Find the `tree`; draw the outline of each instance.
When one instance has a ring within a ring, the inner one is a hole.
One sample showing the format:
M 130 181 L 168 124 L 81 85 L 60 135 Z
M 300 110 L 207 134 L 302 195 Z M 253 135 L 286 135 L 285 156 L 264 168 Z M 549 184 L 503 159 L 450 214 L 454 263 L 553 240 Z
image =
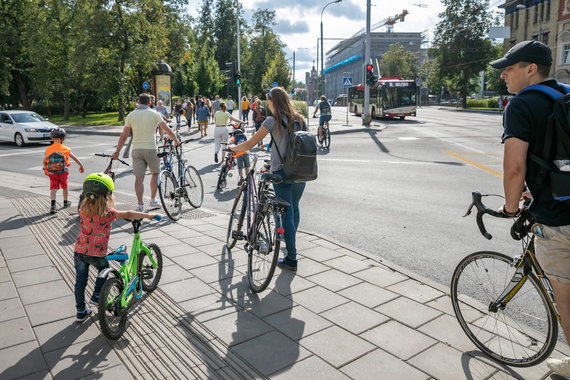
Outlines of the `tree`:
M 283 52 L 281 52 L 272 58 L 267 69 L 267 70 L 262 77 L 261 84 L 262 88 L 270 88 L 274 82 L 277 82 L 279 86 L 285 88 L 285 89 L 290 88 L 291 82 L 291 76 L 292 74 Z
M 439 15 L 442 20 L 437 24 L 434 36 L 434 47 L 430 52 L 430 56 L 437 58 L 439 65 L 439 74 L 452 83 L 452 87 L 457 89 L 463 100 L 463 107 L 465 107 L 467 96 L 477 88 L 473 81 L 486 66 L 493 55 L 493 48 L 490 40 L 485 38 L 488 32 L 491 16 L 488 10 L 488 0 L 442 0 L 446 10 Z
M 418 65 L 418 57 L 416 53 L 404 49 L 403 45 L 399 44 L 391 44 L 388 50 L 382 57 L 380 65 L 380 73 L 382 77 L 389 78 L 394 78 L 399 77 L 407 79 L 414 79 L 418 77 L 419 70 Z

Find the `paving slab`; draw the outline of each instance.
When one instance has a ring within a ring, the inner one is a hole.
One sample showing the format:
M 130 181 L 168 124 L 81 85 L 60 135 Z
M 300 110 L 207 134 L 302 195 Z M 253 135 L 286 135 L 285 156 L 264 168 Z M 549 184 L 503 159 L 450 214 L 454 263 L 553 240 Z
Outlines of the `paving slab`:
M 61 275 L 55 267 L 51 266 L 46 267 L 34 269 L 13 273 L 12 276 L 14 283 L 17 287 L 22 287 L 54 281 L 61 279 Z
M 354 272 L 354 276 L 378 286 L 384 287 L 398 283 L 404 281 L 408 279 L 408 277 L 401 274 L 388 269 L 383 268 L 379 267 L 374 267 L 355 273 Z
M 317 261 L 307 257 L 299 261 L 298 268 L 296 274 L 302 277 L 307 277 L 318 273 L 326 271 L 331 270 L 331 267 L 324 265 Z
M 250 313 L 242 310 L 237 312 L 222 316 L 218 318 L 207 321 L 204 324 L 207 328 L 226 344 L 232 346 L 251 339 L 255 337 L 266 333 L 272 330 L 271 326 L 266 323 L 261 319 Z
M 32 326 L 35 327 L 42 324 L 53 322 L 73 316 L 76 314 L 75 303 L 75 299 L 73 295 L 67 296 L 41 302 L 34 303 L 26 306 L 26 311 Z
M 343 380 L 349 380 L 351 379 L 317 356 L 313 355 L 303 360 L 297 362 L 294 366 L 282 369 L 270 375 L 272 380 L 288 380 L 311 379 Z
M 161 275 L 160 281 L 160 285 L 163 286 L 167 284 L 184 280 L 194 277 L 193 274 L 181 267 L 176 264 L 164 267 Z
M 398 294 L 392 292 L 366 282 L 363 282 L 341 291 L 338 294 L 357 302 L 367 307 L 372 308 L 383 304 L 398 297 Z
M 261 318 L 293 307 L 293 301 L 289 298 L 281 295 L 274 291 L 268 291 L 261 294 L 247 294 L 237 299 L 237 303 L 246 310 Z
M 159 285 L 160 289 L 176 302 L 180 302 L 199 297 L 209 294 L 213 292 L 212 288 L 200 280 L 196 278 L 192 278 L 163 285 Z
M 10 281 L 10 273 L 6 265 L 2 267 L 0 267 L 0 283 L 2 282 L 6 282 Z
M 242 310 L 242 307 L 232 300 L 217 294 L 210 294 L 204 296 L 180 303 L 179 306 L 183 308 L 187 312 L 190 319 L 194 318 L 201 322 L 203 322 Z
M 425 303 L 442 296 L 442 292 L 433 288 L 432 287 L 412 279 L 407 280 L 390 286 L 387 289 L 397 293 L 405 295 L 407 297 L 417 301 L 421 303 Z
M 340 250 L 336 252 L 343 253 L 342 256 L 328 260 L 325 264 L 335 269 L 345 273 L 352 274 L 369 268 L 372 266 L 368 263 L 360 259 L 348 256 Z
M 8 268 L 9 268 L 11 273 L 40 268 L 47 267 L 53 267 L 53 264 L 49 258 L 44 252 L 42 254 L 34 256 L 6 260 Z
M 343 289 L 348 288 L 363 281 L 350 275 L 339 271 L 335 269 L 330 270 L 326 271 L 307 277 L 308 280 L 324 287 L 334 292 L 338 292 Z
M 341 367 L 341 371 L 349 376 L 353 379 L 360 379 L 364 380 L 368 379 L 387 380 L 399 379 L 414 380 L 425 380 L 431 377 L 427 374 L 420 371 L 399 358 L 392 355 L 382 350 L 378 349 L 365 355 L 346 365 Z
M 188 270 L 192 270 L 192 269 L 210 265 L 218 263 L 218 260 L 216 260 L 210 256 L 204 253 L 199 252 L 197 253 L 187 254 L 185 255 L 173 257 L 172 260 L 184 268 Z
M 26 315 L 20 299 L 18 298 L 12 298 L 0 301 L 0 322 L 6 321 L 22 317 Z
M 309 310 L 301 306 L 296 306 L 271 315 L 264 318 L 265 321 L 290 338 L 290 339 L 297 340 L 332 326 L 332 323 L 328 320 Z
M 7 281 L 5 282 L 0 282 L 0 301 L 18 297 L 18 294 L 14 285 L 11 281 Z
M 367 331 L 360 335 L 363 338 L 374 344 L 385 351 L 405 360 L 415 355 L 433 345 L 437 343 L 437 341 L 417 331 L 392 320 L 375 328 Z
M 19 288 L 20 297 L 24 305 L 26 305 L 47 300 L 51 300 L 69 295 L 71 291 L 67 284 L 62 280 L 54 280 L 56 281 L 47 282 L 40 284 Z
M 34 327 L 33 331 L 44 353 L 65 348 L 74 344 L 84 342 L 88 342 L 100 336 L 101 333 L 96 322 L 91 319 L 81 324 L 75 323 L 75 316 Z
M 0 379 L 14 379 L 39 372 L 43 373 L 49 369 L 42 353 L 37 344 L 38 343 L 34 341 L 21 344 L 0 350 Z
M 343 256 L 342 253 L 335 251 L 335 248 L 331 248 L 325 247 L 321 245 L 321 241 L 320 240 L 316 247 L 307 249 L 299 253 L 301 256 L 306 257 L 326 265 L 327 261 L 335 258 Z
M 170 245 L 160 248 L 164 256 L 171 258 L 179 256 L 186 256 L 184 255 L 200 252 L 196 247 L 193 247 L 186 243 L 182 243 L 174 245 Z M 159 241 L 161 240 L 156 240 Z
M 304 290 L 291 296 L 294 302 L 303 306 L 314 312 L 319 313 L 348 302 L 348 299 L 320 286 L 318 286 Z
M 311 355 L 307 350 L 300 345 L 279 332 L 272 331 L 268 333 L 254 338 L 246 342 L 233 346 L 232 350 L 252 364 L 266 376 L 278 370 L 282 370 L 293 366 L 295 362 Z
M 35 341 L 35 337 L 32 331 L 32 329 L 26 317 L 22 317 L 20 318 L 13 319 L 4 322 L 0 322 L 0 331 L 3 331 L 0 335 L 0 350 L 12 346 L 28 342 Z
M 300 276 L 296 275 L 296 273 L 290 271 L 277 269 L 271 284 L 270 283 L 270 288 L 285 296 L 289 296 L 292 294 L 297 293 L 303 290 L 311 288 L 316 286 L 316 284 Z M 277 281 L 278 278 L 281 281 Z
M 318 332 L 300 340 L 301 345 L 331 364 L 338 368 L 375 349 L 372 344 L 361 338 L 344 330 L 337 326 L 333 326 Z
M 39 243 L 34 239 L 18 239 L 20 242 L 20 244 L 11 246 L 6 246 L 3 241 L 8 239 L 0 239 L 0 247 L 2 251 L 4 258 L 8 260 L 18 258 L 33 256 L 43 254 L 44 252 Z
M 389 320 L 389 318 L 375 311 L 354 302 L 350 302 L 321 313 L 321 316 L 329 320 L 335 324 L 347 330 L 356 335 L 379 325 Z
M 375 310 L 413 328 L 416 328 L 421 325 L 438 317 L 443 312 L 429 307 L 405 297 L 400 297 L 376 308 Z

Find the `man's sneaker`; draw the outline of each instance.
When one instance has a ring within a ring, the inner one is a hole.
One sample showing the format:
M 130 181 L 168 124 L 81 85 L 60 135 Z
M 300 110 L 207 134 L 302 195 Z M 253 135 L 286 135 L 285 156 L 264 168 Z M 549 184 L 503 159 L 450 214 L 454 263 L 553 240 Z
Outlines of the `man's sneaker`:
M 215 163 L 218 163 L 219 162 L 218 158 L 218 154 L 216 152 L 214 155 L 214 159 Z
M 555 373 L 563 376 L 570 377 L 570 357 L 565 357 L 567 358 L 557 359 L 549 359 L 546 361 L 548 368 L 552 370 Z
M 76 320 L 74 320 L 78 323 L 82 323 L 92 314 L 92 310 L 90 308 L 86 308 L 85 310 L 76 314 Z
M 63 206 L 65 208 L 70 207 L 71 205 L 71 201 L 66 201 L 68 200 L 64 201 Z
M 139 212 L 143 212 L 144 210 L 144 205 L 138 205 L 135 210 L 135 211 Z
M 52 215 L 56 213 L 57 211 L 57 206 L 55 205 L 51 205 L 50 211 L 50 215 L 51 213 Z
M 296 271 L 297 269 L 297 260 L 292 260 L 287 257 L 283 257 L 285 258 L 279 258 L 276 265 L 281 269 L 289 270 L 292 271 Z
M 151 199 L 149 205 L 152 208 L 158 208 L 162 207 L 161 203 L 156 199 Z
M 99 298 L 94 296 L 92 297 L 91 298 L 89 302 L 90 305 L 98 306 L 99 300 Z

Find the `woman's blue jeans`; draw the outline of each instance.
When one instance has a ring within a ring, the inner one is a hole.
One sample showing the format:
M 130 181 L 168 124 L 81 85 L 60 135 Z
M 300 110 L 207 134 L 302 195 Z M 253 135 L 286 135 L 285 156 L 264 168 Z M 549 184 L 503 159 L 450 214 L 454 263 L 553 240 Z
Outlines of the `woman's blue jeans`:
M 85 289 L 88 281 L 89 271 L 89 266 L 93 265 L 99 272 L 109 267 L 108 261 L 103 257 L 93 256 L 89 256 L 82 254 L 74 253 L 74 263 L 76 271 L 75 293 L 76 307 L 78 312 L 81 312 L 85 310 Z M 94 300 L 98 298 L 102 287 L 106 279 L 98 277 L 95 282 L 93 296 Z
M 300 220 L 299 203 L 304 191 L 306 182 L 294 183 L 285 178 L 283 170 L 280 170 L 273 173 L 280 175 L 284 179 L 282 183 L 273 185 L 276 196 L 286 201 L 290 204 L 283 218 L 283 226 L 285 230 L 284 234 L 287 251 L 287 257 L 292 260 L 296 260 L 297 253 L 296 246 L 296 233 Z

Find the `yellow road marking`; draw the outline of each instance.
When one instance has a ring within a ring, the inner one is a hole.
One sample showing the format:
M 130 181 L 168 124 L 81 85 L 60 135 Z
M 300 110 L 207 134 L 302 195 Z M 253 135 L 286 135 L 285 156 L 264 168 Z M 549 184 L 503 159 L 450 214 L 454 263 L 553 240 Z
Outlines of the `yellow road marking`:
M 449 155 L 459 160 L 467 163 L 485 172 L 501 179 L 503 178 L 503 173 L 482 164 L 478 162 L 461 155 L 459 153 L 451 151 L 444 151 L 444 153 Z M 499 155 L 484 154 L 480 154 L 483 156 L 497 156 Z M 468 153 L 471 154 L 476 154 L 474 153 Z

